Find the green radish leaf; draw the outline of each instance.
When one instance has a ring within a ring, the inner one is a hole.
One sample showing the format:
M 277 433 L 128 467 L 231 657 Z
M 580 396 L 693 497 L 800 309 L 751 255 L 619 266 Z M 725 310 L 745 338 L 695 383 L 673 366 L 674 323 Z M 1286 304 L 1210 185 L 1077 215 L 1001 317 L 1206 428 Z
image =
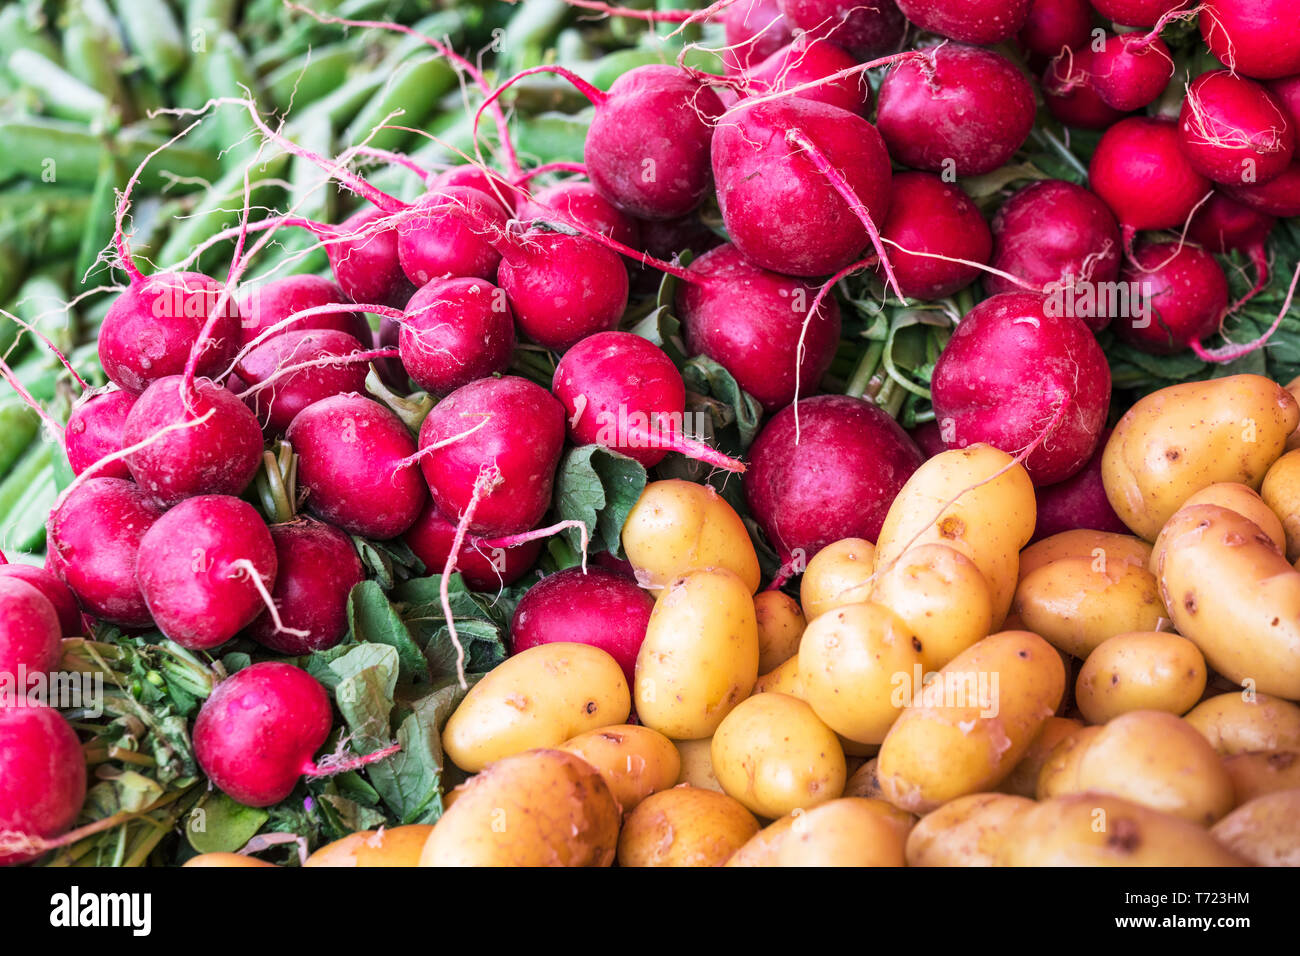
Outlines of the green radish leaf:
M 482 673 L 490 670 L 502 662 L 508 654 L 506 629 L 480 619 L 456 619 L 457 637 L 464 651 L 464 672 L 469 673 Z M 439 678 L 454 678 L 459 673 L 457 652 L 451 637 L 450 629 L 444 625 L 436 631 L 426 647 L 426 653 L 432 673 Z
M 391 743 L 389 717 L 393 707 L 400 665 L 398 652 L 390 646 L 379 644 L 360 644 L 327 665 L 328 671 L 336 678 L 333 688 L 336 703 L 354 737 L 353 748 L 364 755 Z
M 621 531 L 628 515 L 646 486 L 647 474 L 643 466 L 631 458 L 597 445 L 590 445 L 571 449 L 562 458 L 556 480 L 553 504 L 558 521 L 577 520 L 587 525 L 591 551 L 605 550 L 616 556 L 622 555 Z M 567 543 L 576 550 L 581 550 L 581 534 L 571 527 L 563 532 Z
M 747 449 L 757 435 L 763 410 L 759 402 L 741 388 L 732 375 L 723 366 L 707 356 L 699 355 L 689 360 L 683 369 L 683 376 L 689 393 L 717 400 L 709 405 L 715 430 L 720 432 L 734 426 L 738 445 L 734 450 L 741 451 Z
M 377 582 L 368 579 L 355 586 L 349 596 L 347 610 L 350 634 L 354 641 L 388 645 L 397 651 L 400 667 L 399 677 L 404 681 L 428 677 L 428 671 L 423 653 L 412 637 L 406 625 Z
M 185 818 L 184 825 L 185 833 L 190 846 L 199 853 L 234 852 L 247 844 L 271 816 L 263 809 L 248 807 L 238 803 L 219 790 L 210 795 Z

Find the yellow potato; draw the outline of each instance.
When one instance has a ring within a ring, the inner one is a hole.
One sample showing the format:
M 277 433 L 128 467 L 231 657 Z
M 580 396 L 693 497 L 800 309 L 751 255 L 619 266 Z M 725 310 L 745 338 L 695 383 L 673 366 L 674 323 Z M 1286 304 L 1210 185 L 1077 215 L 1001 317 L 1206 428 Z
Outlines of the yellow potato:
M 712 765 L 723 790 L 760 817 L 773 819 L 841 797 L 847 776 L 844 753 L 834 733 L 817 716 L 807 703 L 787 694 L 767 693 L 749 697 L 730 712 L 718 727 L 712 739 Z
M 871 602 L 838 607 L 811 622 L 804 634 L 798 659 L 798 681 L 801 695 L 833 730 L 851 740 L 866 744 L 879 744 L 904 707 L 910 686 L 922 678 L 921 643 L 891 610 Z
M 1234 790 L 1234 805 L 1239 806 L 1262 795 L 1283 790 L 1300 789 L 1300 749 L 1281 749 L 1237 754 L 1224 759 L 1224 767 L 1232 781 Z
M 1055 748 L 1064 740 L 1085 727 L 1080 720 L 1052 716 L 1047 719 L 1025 753 L 1012 771 L 999 786 L 999 791 L 1032 799 L 1036 798 L 1039 775 Z
M 926 672 L 937 671 L 960 653 L 988 635 L 992 625 L 993 608 L 988 583 L 977 567 L 965 554 L 941 544 L 926 544 L 911 549 L 876 579 L 870 600 L 891 609 L 911 630 L 922 643 L 921 664 Z
M 809 562 L 801 579 L 800 602 L 807 620 L 811 621 L 833 608 L 867 600 L 871 589 L 876 553 L 876 547 L 868 540 L 857 538 L 848 538 L 833 543 L 819 550 Z
M 681 758 L 672 741 L 650 728 L 637 725 L 619 724 L 580 734 L 558 747 L 583 758 L 600 772 L 624 813 L 629 812 L 649 794 L 675 786 L 681 771 Z
M 458 787 L 459 795 L 435 825 L 423 848 L 419 866 L 609 866 L 614 858 L 619 836 L 620 808 L 599 771 L 578 756 L 564 751 L 543 749 L 525 752 L 497 761 Z
M 806 622 L 798 604 L 794 599 L 779 591 L 763 591 L 754 598 L 759 644 L 759 672 L 765 674 L 796 655 Z
M 877 774 L 878 761 L 874 757 L 867 760 L 849 776 L 844 789 L 844 796 L 882 799 L 882 795 Z
M 1173 385 L 1142 398 L 1122 417 L 1109 438 L 1102 456 L 1103 482 L 1108 499 L 1122 521 L 1139 536 L 1152 541 L 1163 526 L 1192 494 L 1217 482 L 1239 482 L 1257 489 L 1270 466 L 1282 453 L 1287 439 L 1300 421 L 1300 407 L 1290 393 L 1264 376 L 1237 375 L 1224 378 Z
M 553 747 L 585 731 L 627 721 L 631 705 L 626 679 L 618 663 L 605 651 L 585 644 L 559 642 L 538 645 L 508 658 L 473 686 L 445 725 L 442 740 L 444 750 L 458 767 L 473 773 L 498 760 L 531 749 Z
M 1077 529 L 1056 534 L 1035 542 L 1021 552 L 1019 564 L 1020 580 L 1042 567 L 1063 559 L 1079 558 L 1091 560 L 1101 559 L 1109 566 L 1122 564 L 1148 568 L 1152 548 L 1150 544 L 1135 536 L 1087 529 Z
M 1195 644 L 1180 636 L 1165 632 L 1137 632 L 1117 635 L 1100 644 L 1088 657 L 1079 672 L 1075 687 L 1075 702 L 1089 723 L 1102 724 L 1121 714 L 1138 710 L 1158 710 L 1177 715 L 1186 714 L 1199 701 L 1205 689 L 1207 674 L 1204 658 Z
M 359 831 L 320 848 L 310 855 L 303 865 L 307 867 L 413 867 L 419 865 L 423 849 L 434 827 L 425 823 L 374 830 Z
M 1272 793 L 1257 798 L 1239 807 L 1212 827 L 1211 835 L 1230 850 L 1259 866 L 1280 867 L 1300 867 L 1300 788 Z
M 635 702 L 640 722 L 675 740 L 709 737 L 731 709 L 750 694 L 758 675 L 758 639 L 754 606 L 748 586 L 733 573 L 719 567 L 693 571 L 672 581 L 656 601 L 635 667 Z
M 879 800 L 844 797 L 777 820 L 755 836 L 726 863 L 733 867 L 900 867 L 905 865 L 904 846 L 912 821 L 910 816 Z
M 676 784 L 688 784 L 694 787 L 711 790 L 721 793 L 723 789 L 715 774 L 712 766 L 711 745 L 711 738 L 693 740 L 682 740 L 674 742 L 680 756 L 681 769 Z
M 1011 456 L 988 445 L 979 444 L 943 452 L 924 462 L 899 492 L 889 510 L 877 542 L 876 571 L 884 572 L 906 551 L 923 544 L 936 543 L 950 546 L 970 559 L 985 577 L 991 594 L 993 627 L 999 626 L 1008 612 L 1018 577 L 1019 553 L 1032 536 L 1036 518 L 1036 498 L 1028 473 Z
M 742 580 L 752 596 L 760 585 L 760 570 L 753 544 L 739 515 L 712 487 L 678 479 L 648 483 L 622 528 L 622 539 L 627 558 L 636 570 L 638 580 L 656 594 L 673 580 L 690 571 L 714 567 L 730 569 Z
M 1013 822 L 1035 805 L 1033 800 L 1001 793 L 980 793 L 960 797 L 945 804 L 923 818 L 912 830 L 906 844 L 906 865 L 929 867 L 990 867 L 996 865 L 1001 844 Z
M 753 690 L 754 694 L 772 692 L 783 693 L 802 698 L 802 694 L 798 676 L 798 655 L 792 657 L 771 671 L 758 677 Z
M 1251 520 L 1263 530 L 1280 550 L 1286 550 L 1288 538 L 1279 515 L 1283 511 L 1275 511 L 1261 494 L 1245 484 L 1230 482 L 1212 484 L 1190 496 L 1181 507 L 1187 507 L 1198 504 L 1213 504 L 1234 511 Z M 1284 455 L 1270 470 L 1271 475 L 1288 456 Z M 1269 478 L 1266 473 L 1261 491 L 1269 489 Z
M 721 866 L 760 829 L 758 821 L 740 802 L 724 793 L 688 786 L 678 786 L 652 795 L 642 802 L 627 818 L 618 845 L 618 862 L 621 867 L 705 866 Z
M 1164 600 L 1178 632 L 1198 645 L 1212 669 L 1235 683 L 1248 685 L 1262 693 L 1300 700 L 1300 576 L 1254 523 L 1238 514 L 1213 505 L 1197 505 L 1180 510 L 1169 522 L 1159 576 Z
M 1258 751 L 1300 748 L 1300 706 L 1275 697 L 1238 691 L 1222 694 L 1204 700 L 1184 716 L 1185 720 L 1204 735 L 1220 755 L 1227 756 Z
M 1041 638 L 1027 631 L 993 634 L 955 658 L 926 687 L 915 690 L 918 696 L 892 726 L 878 754 L 878 775 L 883 794 L 893 805 L 912 812 L 926 813 L 959 796 L 994 789 L 1020 761 L 1047 718 L 1053 715 L 1065 690 L 1065 669 L 1057 652 Z
M 1115 796 L 1099 794 L 1076 794 L 1043 802 L 1016 818 L 999 847 L 999 865 L 1023 867 L 1059 866 L 1082 867 L 1185 867 L 1246 865 L 1246 861 L 1225 848 L 1202 827 Z
M 1290 451 L 1300 447 L 1300 427 L 1288 437 L 1286 444 L 1286 450 Z M 1297 377 L 1287 384 L 1286 389 L 1300 402 L 1300 377 Z
M 1284 535 L 1284 549 L 1289 561 L 1300 559 L 1300 453 L 1289 451 L 1272 464 L 1264 478 L 1260 491 L 1263 502 L 1280 521 Z
M 1042 764 L 1036 783 L 1036 799 L 1041 801 L 1079 792 L 1082 788 L 1078 783 L 1078 772 L 1081 758 L 1093 741 L 1102 731 L 1102 726 L 1083 726 L 1061 738 Z
M 247 855 L 227 852 L 212 852 L 195 856 L 184 863 L 182 868 L 217 868 L 276 867 L 276 865 Z

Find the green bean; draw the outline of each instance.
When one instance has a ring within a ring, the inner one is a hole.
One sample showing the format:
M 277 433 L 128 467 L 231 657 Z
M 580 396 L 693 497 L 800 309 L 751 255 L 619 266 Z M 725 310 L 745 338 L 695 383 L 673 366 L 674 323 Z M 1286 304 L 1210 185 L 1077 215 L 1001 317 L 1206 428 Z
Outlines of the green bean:
M 543 62 L 546 51 L 559 31 L 569 19 L 572 9 L 564 0 L 529 0 L 519 6 L 518 12 L 514 14 L 494 45 L 494 50 L 500 54 L 500 70 L 504 73 L 512 73 Z
M 345 42 L 316 49 L 292 59 L 271 72 L 265 77 L 264 84 L 271 101 L 278 109 L 287 110 L 291 104 L 296 108 L 302 108 L 316 102 L 346 81 L 348 73 L 357 60 L 358 50 L 355 43 Z
M 40 416 L 16 395 L 0 400 L 0 475 L 6 475 L 19 459 L 35 437 L 40 426 Z M 0 320 L 12 325 L 8 320 Z
M 260 97 L 260 86 L 247 63 L 247 58 L 236 37 L 227 31 L 213 39 L 211 48 L 204 62 L 204 72 L 207 94 L 211 98 L 252 96 L 256 102 Z M 257 150 L 260 140 L 251 118 L 244 107 L 227 104 L 219 108 L 215 116 L 215 124 L 223 137 L 222 159 L 225 169 L 240 165 L 252 157 Z
M 196 246 L 226 228 L 237 224 L 243 207 L 244 167 L 234 167 L 213 184 L 188 217 L 176 223 L 156 260 L 160 266 L 169 266 L 187 257 Z M 274 205 L 282 199 L 282 187 L 277 183 L 269 182 L 282 174 L 288 159 L 287 153 L 276 153 L 250 171 L 251 202 L 258 205 Z
M 185 28 L 193 40 L 195 30 L 218 31 L 230 29 L 235 25 L 237 9 L 239 5 L 238 0 L 191 0 L 185 6 Z
M 81 225 L 90 209 L 90 197 L 81 189 L 68 189 L 55 185 L 38 185 L 31 183 L 20 183 L 0 193 L 0 235 L 13 243 L 24 257 L 36 260 L 45 260 L 71 255 L 79 245 Z
M 442 57 L 431 56 L 408 61 L 397 68 L 387 84 L 373 96 L 345 132 L 345 139 L 350 143 L 358 143 L 370 136 L 369 145 L 383 149 L 399 149 L 409 140 L 411 134 L 399 130 L 380 129 L 371 136 L 372 129 L 383 123 L 419 128 L 434 111 L 441 96 L 457 84 L 456 73 Z M 402 115 L 389 119 L 391 113 L 402 110 Z
M 33 512 L 42 527 L 55 495 L 48 494 L 48 502 L 40 512 L 36 510 L 49 491 L 53 491 L 54 485 L 52 465 L 54 450 L 52 443 L 42 441 L 32 446 L 18 461 L 0 485 L 0 549 L 24 551 L 32 534 Z
M 98 177 L 89 201 L 89 209 L 82 223 L 76 258 L 76 273 L 78 280 L 91 269 L 101 252 L 110 241 L 114 231 L 114 220 L 116 208 L 116 187 L 122 179 L 121 170 L 111 153 L 105 151 L 102 155 Z
M 17 50 L 24 49 L 36 52 L 56 63 L 62 63 L 58 44 L 40 28 L 30 23 L 21 6 L 15 2 L 0 8 L 0 55 L 5 61 Z
M 8 302 L 11 295 L 21 282 L 25 271 L 26 257 L 10 238 L 0 235 L 0 302 Z M 3 344 L 3 329 L 0 327 L 0 345 Z
M 120 73 L 125 56 L 125 51 L 115 25 L 111 28 L 96 20 L 94 14 L 82 3 L 71 5 L 62 37 L 63 52 L 68 71 L 79 80 L 117 106 L 123 113 L 127 113 L 132 104 L 128 103 L 121 80 Z
M 114 5 L 133 51 L 139 56 L 149 75 L 158 83 L 164 83 L 178 73 L 185 64 L 188 56 L 188 47 L 175 16 L 165 0 L 114 0 Z
M 521 156 L 525 156 L 539 164 L 560 161 L 581 161 L 590 120 L 590 110 L 578 116 L 558 113 L 547 113 L 532 117 L 512 128 L 516 148 Z
M 16 51 L 9 57 L 8 68 L 25 86 L 38 92 L 47 113 L 53 116 L 90 122 L 107 118 L 110 103 L 104 94 L 92 88 L 54 62 L 34 51 L 22 49 Z
M 21 286 L 15 298 L 14 312 L 27 323 L 37 327 L 50 338 L 63 347 L 70 347 L 69 335 L 60 333 L 70 332 L 74 317 L 66 305 L 67 299 L 65 284 L 49 272 L 41 272 L 33 275 Z

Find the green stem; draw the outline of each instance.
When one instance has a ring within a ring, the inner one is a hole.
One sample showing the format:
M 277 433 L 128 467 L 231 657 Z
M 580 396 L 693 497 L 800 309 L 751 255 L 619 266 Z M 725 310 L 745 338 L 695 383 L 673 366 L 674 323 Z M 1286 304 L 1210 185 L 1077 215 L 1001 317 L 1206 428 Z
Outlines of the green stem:
M 866 392 L 868 386 L 879 365 L 886 344 L 882 341 L 873 341 L 864 352 L 849 380 L 845 393 L 854 397 L 862 397 Z

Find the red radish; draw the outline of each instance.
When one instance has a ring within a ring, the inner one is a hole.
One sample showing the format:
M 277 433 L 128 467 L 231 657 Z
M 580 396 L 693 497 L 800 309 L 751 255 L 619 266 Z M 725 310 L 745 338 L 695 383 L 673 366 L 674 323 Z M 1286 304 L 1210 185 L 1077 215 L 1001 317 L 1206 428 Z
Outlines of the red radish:
M 524 232 L 512 232 L 497 240 L 502 256 L 498 277 L 499 286 L 505 291 L 520 331 L 533 341 L 555 351 L 563 351 L 588 335 L 615 328 L 627 306 L 629 291 L 628 271 L 619 255 L 587 237 L 532 228 Z
M 503 290 L 482 279 L 454 278 L 433 281 L 422 287 L 408 303 L 406 320 L 401 324 L 398 340 L 403 365 L 416 384 L 436 395 L 443 395 L 480 378 L 503 372 L 508 368 L 515 343 L 513 315 Z
M 254 414 L 229 391 L 207 379 L 197 380 L 190 391 L 185 391 L 181 376 L 175 375 L 155 381 L 134 404 L 124 425 L 123 440 L 128 448 L 142 445 L 125 457 L 133 479 L 160 503 L 168 506 L 200 493 L 239 495 L 250 485 L 262 460 L 263 440 L 261 429 Z
M 790 26 L 783 18 L 777 0 L 740 0 L 725 9 L 722 15 L 726 48 L 721 55 L 728 74 L 746 71 L 752 65 L 758 63 L 794 38 Z
M 1049 306 L 1050 300 L 1035 293 L 1006 293 L 985 299 L 963 318 L 934 368 L 931 385 L 935 414 L 946 444 L 952 449 L 985 442 L 1012 454 L 1028 453 L 1023 463 L 1037 486 L 1060 482 L 1082 469 L 1097 446 L 1109 406 L 1111 381 L 1105 355 L 1084 322 Z
M 1075 50 L 1084 47 L 1089 40 L 1092 24 L 1092 9 L 1087 0 L 1030 0 L 1029 10 L 1024 24 L 1019 33 L 1019 42 L 1036 60 L 1036 68 L 1043 61 L 1057 56 L 1065 49 Z
M 1277 220 L 1272 216 L 1252 209 L 1216 191 L 1207 203 L 1198 209 L 1189 226 L 1188 237 L 1212 253 L 1225 255 L 1234 250 L 1242 252 L 1252 262 L 1257 276 L 1255 286 L 1228 310 L 1233 311 L 1268 285 L 1270 266 L 1266 242 Z
M 1165 14 L 1190 4 L 1190 0 L 1091 0 L 1092 6 L 1106 19 L 1121 25 L 1151 28 Z
M 1082 470 L 1060 483 L 1037 489 L 1037 520 L 1032 542 L 1063 532 L 1079 529 L 1125 534 L 1131 533 L 1114 511 L 1105 493 L 1102 477 L 1101 460 L 1110 432 L 1108 428 L 1102 434 L 1097 448 Z
M 927 460 L 946 450 L 937 421 L 932 420 L 917 425 L 908 431 L 909 435 Z
M 1200 32 L 1211 53 L 1230 69 L 1241 75 L 1258 79 L 1273 79 L 1300 73 L 1300 8 L 1288 0 L 1202 0 L 1198 7 Z
M 905 296 L 931 300 L 948 296 L 972 283 L 981 274 L 977 266 L 948 260 L 959 259 L 986 265 L 992 252 L 992 234 L 979 209 L 958 184 L 945 182 L 937 175 L 921 172 L 900 172 L 893 176 L 890 210 L 881 229 L 882 237 L 890 247 L 891 262 L 899 285 Z
M 1030 0 L 898 0 L 899 7 L 908 20 L 924 30 L 942 35 L 961 42 L 982 45 L 992 45 L 1007 39 L 1019 32 L 1026 23 L 1030 8 Z
M 58 614 L 53 605 L 38 589 L 16 577 L 0 574 L 0 674 L 16 680 L 21 670 L 27 675 L 50 674 L 58 669 L 61 657 L 63 632 Z M 12 690 L 18 698 L 27 692 L 27 686 L 14 686 Z M 0 679 L 0 707 L 4 704 L 4 682 Z
M 471 589 L 479 591 L 494 591 L 512 584 L 526 574 L 536 562 L 542 547 L 542 539 L 536 538 L 515 546 L 504 548 L 490 546 L 481 539 L 466 537 L 457 556 L 456 569 Z M 405 542 L 425 565 L 429 573 L 441 573 L 451 552 L 457 530 L 456 524 L 444 517 L 431 501 L 415 523 L 402 537 Z
M 770 412 L 780 409 L 796 398 L 815 393 L 835 354 L 841 330 L 840 309 L 833 296 L 825 297 L 815 312 L 811 312 L 818 289 L 799 280 L 760 268 L 748 260 L 736 246 L 726 243 L 691 262 L 690 271 L 700 277 L 699 281 L 680 284 L 677 294 L 677 308 L 689 351 L 708 355 L 728 370 L 741 386 Z
M 564 443 L 565 424 L 564 407 L 549 392 L 525 379 L 508 376 L 479 380 L 456 390 L 435 406 L 424 421 L 419 435 L 420 463 L 434 501 L 444 517 L 460 521 L 472 505 L 473 511 L 466 527 L 480 538 L 510 535 L 534 528 L 549 508 L 554 477 Z
M 1121 235 L 1114 216 L 1103 201 L 1083 187 L 1059 179 L 1036 182 L 1013 194 L 991 220 L 994 243 L 992 266 L 1046 292 L 1053 284 L 1110 283 L 1118 277 L 1121 255 Z M 984 276 L 984 289 L 991 294 L 1019 291 L 1023 288 L 995 274 Z M 1105 326 L 1110 316 L 1103 314 L 1083 320 L 1096 332 Z
M 659 259 L 669 259 L 689 250 L 696 258 L 724 241 L 695 214 L 680 218 L 672 220 L 648 221 L 641 223 L 641 243 L 646 252 Z
M 620 210 L 608 200 L 589 182 L 569 181 L 550 186 L 536 192 L 532 199 L 521 202 L 516 217 L 522 221 L 537 220 L 568 225 L 575 224 L 609 237 L 627 246 L 636 247 L 640 245 L 640 227 L 638 221 Z
M 905 34 L 907 23 L 895 0 L 791 0 L 778 0 L 778 4 L 788 24 L 816 38 L 829 39 L 864 61 L 897 50 Z
M 288 332 L 270 339 L 248 352 L 236 367 L 237 375 L 250 389 L 242 397 L 268 432 L 278 434 L 283 432 L 298 413 L 311 404 L 333 395 L 363 391 L 369 364 L 359 361 L 341 361 L 325 364 L 331 358 L 342 359 L 363 351 L 361 343 L 351 335 L 331 328 Z M 302 365 L 312 365 L 295 371 L 287 371 Z
M 923 57 L 904 60 L 892 67 L 880 85 L 876 122 L 893 160 L 914 168 L 960 176 L 984 174 L 1005 164 L 1026 139 L 1033 125 L 1035 109 L 1032 85 L 1013 63 L 991 50 L 948 43 L 925 51 Z
M 351 394 L 329 397 L 302 410 L 290 425 L 285 437 L 299 455 L 297 485 L 306 492 L 306 510 L 353 534 L 380 540 L 397 537 L 414 523 L 428 496 L 413 459 L 416 445 L 405 425 L 391 410 L 363 395 Z
M 348 630 L 347 603 L 352 588 L 364 579 L 364 570 L 355 548 L 347 535 L 333 526 L 308 518 L 301 518 L 290 522 L 271 526 L 269 533 L 274 544 L 276 563 L 275 583 L 270 593 L 278 612 L 280 627 L 270 612 L 265 610 L 248 626 L 247 635 L 277 653 L 298 656 L 333 647 L 343 639 Z
M 204 325 L 221 301 L 224 287 L 214 279 L 195 273 L 161 273 L 132 283 L 116 300 L 105 316 L 98 338 L 99 359 L 109 379 L 125 390 L 138 395 L 157 379 L 182 372 Z M 240 317 L 232 297 L 223 304 L 212 335 L 204 342 L 197 368 L 200 375 L 215 376 L 225 372 L 240 344 Z
M 51 514 L 47 525 L 50 569 L 72 590 L 82 608 L 93 617 L 132 628 L 148 626 L 152 620 L 135 579 L 136 561 L 140 541 L 163 511 L 148 494 L 129 481 L 112 478 L 91 478 L 73 488 Z
M 743 480 L 744 494 L 752 514 L 784 562 L 796 565 L 811 558 L 825 545 L 850 536 L 876 541 L 889 507 L 903 485 L 924 460 L 922 453 L 892 417 L 873 403 L 849 396 L 829 395 L 805 399 L 771 417 L 751 447 L 751 465 Z
M 370 328 L 362 314 L 346 312 L 324 312 L 308 316 L 287 324 L 282 324 L 294 314 L 323 306 L 347 302 L 348 298 L 336 283 L 315 275 L 293 275 L 277 279 L 246 292 L 239 300 L 242 336 L 240 344 L 245 347 L 267 329 L 278 326 L 280 331 L 298 331 L 312 329 L 332 329 L 346 333 L 363 342 L 370 340 Z M 356 301 L 387 303 L 383 298 Z
M 1268 215 L 1288 218 L 1300 215 L 1300 160 L 1295 160 L 1280 175 L 1266 183 L 1226 185 L 1222 189 L 1226 195 L 1245 206 Z
M 90 392 L 75 404 L 70 414 L 65 431 L 65 449 L 74 474 L 80 475 L 97 462 L 123 448 L 123 434 L 126 420 L 137 396 L 127 391 L 115 388 L 110 390 Z M 96 477 L 130 478 L 125 461 L 119 459 L 109 463 L 94 473 Z
M 750 69 L 746 75 L 750 90 L 757 94 L 795 88 L 804 84 L 812 83 L 856 66 L 858 61 L 844 49 L 825 40 L 810 41 L 803 38 L 778 50 Z M 844 109 L 865 116 L 869 113 L 872 100 L 871 88 L 865 74 L 860 73 L 807 89 L 793 95 Z
M 570 568 L 547 576 L 527 591 L 517 606 L 510 625 L 512 652 L 516 654 L 539 645 L 557 642 L 570 642 L 586 644 L 608 652 L 620 665 L 632 687 L 635 664 L 655 603 L 653 598 L 638 586 L 634 578 L 602 568 Z
M 398 308 L 404 306 L 416 289 L 403 271 L 399 258 L 397 228 L 390 223 L 394 217 L 380 208 L 366 208 L 352 215 L 327 234 L 325 247 L 335 278 L 347 297 L 357 303 L 376 303 Z
M 1141 288 L 1146 306 L 1140 315 L 1116 318 L 1112 326 L 1120 338 L 1142 350 L 1154 354 L 1171 354 L 1181 351 L 1211 335 L 1218 329 L 1228 309 L 1229 287 L 1223 271 L 1211 254 L 1188 243 L 1158 242 L 1139 245 L 1123 269 L 1120 279 Z
M 1165 90 L 1174 71 L 1173 58 L 1167 45 L 1161 39 L 1138 34 L 1107 34 L 1099 48 L 1092 48 L 1092 58 L 1088 66 L 1090 85 L 1101 100 L 1114 109 L 1126 112 L 1140 109 L 1155 101 Z
M 45 568 L 22 564 L 2 564 L 0 568 L 0 582 L 10 578 L 27 584 L 39 591 L 52 605 L 57 615 L 63 637 L 73 637 L 82 635 L 81 613 L 71 591 L 54 573 Z
M 1285 109 L 1293 127 L 1300 126 L 1300 74 L 1286 77 L 1269 81 L 1265 84 L 1269 90 L 1279 101 Z
M 1220 70 L 1200 75 L 1189 85 L 1179 118 L 1180 144 L 1187 159 L 1198 172 L 1216 182 L 1229 185 L 1267 183 L 1284 172 L 1295 154 L 1295 131 L 1282 102 L 1259 83 Z
M 266 662 L 249 666 L 220 683 L 201 708 L 192 729 L 195 755 L 200 767 L 213 784 L 237 802 L 254 807 L 270 806 L 288 797 L 302 776 L 318 771 L 311 759 L 328 738 L 333 722 L 329 698 L 323 686 L 302 669 L 286 663 Z
M 508 212 L 514 213 L 519 200 L 519 191 L 498 173 L 474 164 L 466 164 L 451 168 L 432 177 L 429 182 L 430 190 L 436 192 L 448 187 L 465 187 L 475 189 L 486 194 L 494 199 Z
M 1115 124 L 1103 135 L 1096 148 L 1089 167 L 1091 189 L 1104 200 L 1120 221 L 1126 249 L 1130 244 L 1135 231 L 1181 227 L 1210 190 L 1210 182 L 1191 165 L 1179 147 L 1179 135 L 1175 122 L 1164 118 L 1130 117 Z
M 0 850 L 0 866 L 10 866 L 38 859 L 45 852 L 38 843 L 59 837 L 70 829 L 76 821 L 86 797 L 87 770 L 81 744 L 74 730 L 56 710 L 43 706 L 0 706 L 0 842 L 6 838 L 25 837 L 38 844 L 34 849 Z
M 1101 99 L 1092 85 L 1090 69 L 1095 57 L 1090 49 L 1082 48 L 1073 52 L 1067 50 L 1049 62 L 1044 71 L 1041 82 L 1045 102 L 1052 115 L 1064 125 L 1085 129 L 1107 129 L 1124 117 L 1125 113 L 1110 106 Z
M 501 256 L 491 243 L 494 235 L 504 229 L 510 216 L 494 198 L 478 190 L 465 187 L 447 187 L 426 194 L 403 216 L 397 228 L 399 261 L 408 279 L 418 287 L 436 278 L 462 276 L 494 280 Z
M 374 365 L 382 381 L 394 390 L 406 394 L 411 388 L 408 374 L 399 358 L 389 357 L 375 360 Z M 391 316 L 381 316 L 378 328 L 373 332 L 373 345 L 376 351 L 399 351 L 401 326 L 396 318 Z
M 265 606 L 263 594 L 268 594 L 276 579 L 277 555 L 270 533 L 255 508 L 240 499 L 222 495 L 205 495 L 186 499 L 158 519 L 140 541 L 136 577 L 154 621 L 163 634 L 180 645 L 193 650 L 206 650 L 220 646 L 253 621 Z
M 784 97 L 764 102 L 742 101 L 719 126 L 713 140 L 712 160 L 722 218 L 733 243 L 748 260 L 763 268 L 795 276 L 818 276 L 834 273 L 856 260 L 872 238 L 864 222 L 827 172 L 836 172 L 873 224 L 880 223 L 889 209 L 890 161 L 879 132 L 859 115 L 805 99 Z

